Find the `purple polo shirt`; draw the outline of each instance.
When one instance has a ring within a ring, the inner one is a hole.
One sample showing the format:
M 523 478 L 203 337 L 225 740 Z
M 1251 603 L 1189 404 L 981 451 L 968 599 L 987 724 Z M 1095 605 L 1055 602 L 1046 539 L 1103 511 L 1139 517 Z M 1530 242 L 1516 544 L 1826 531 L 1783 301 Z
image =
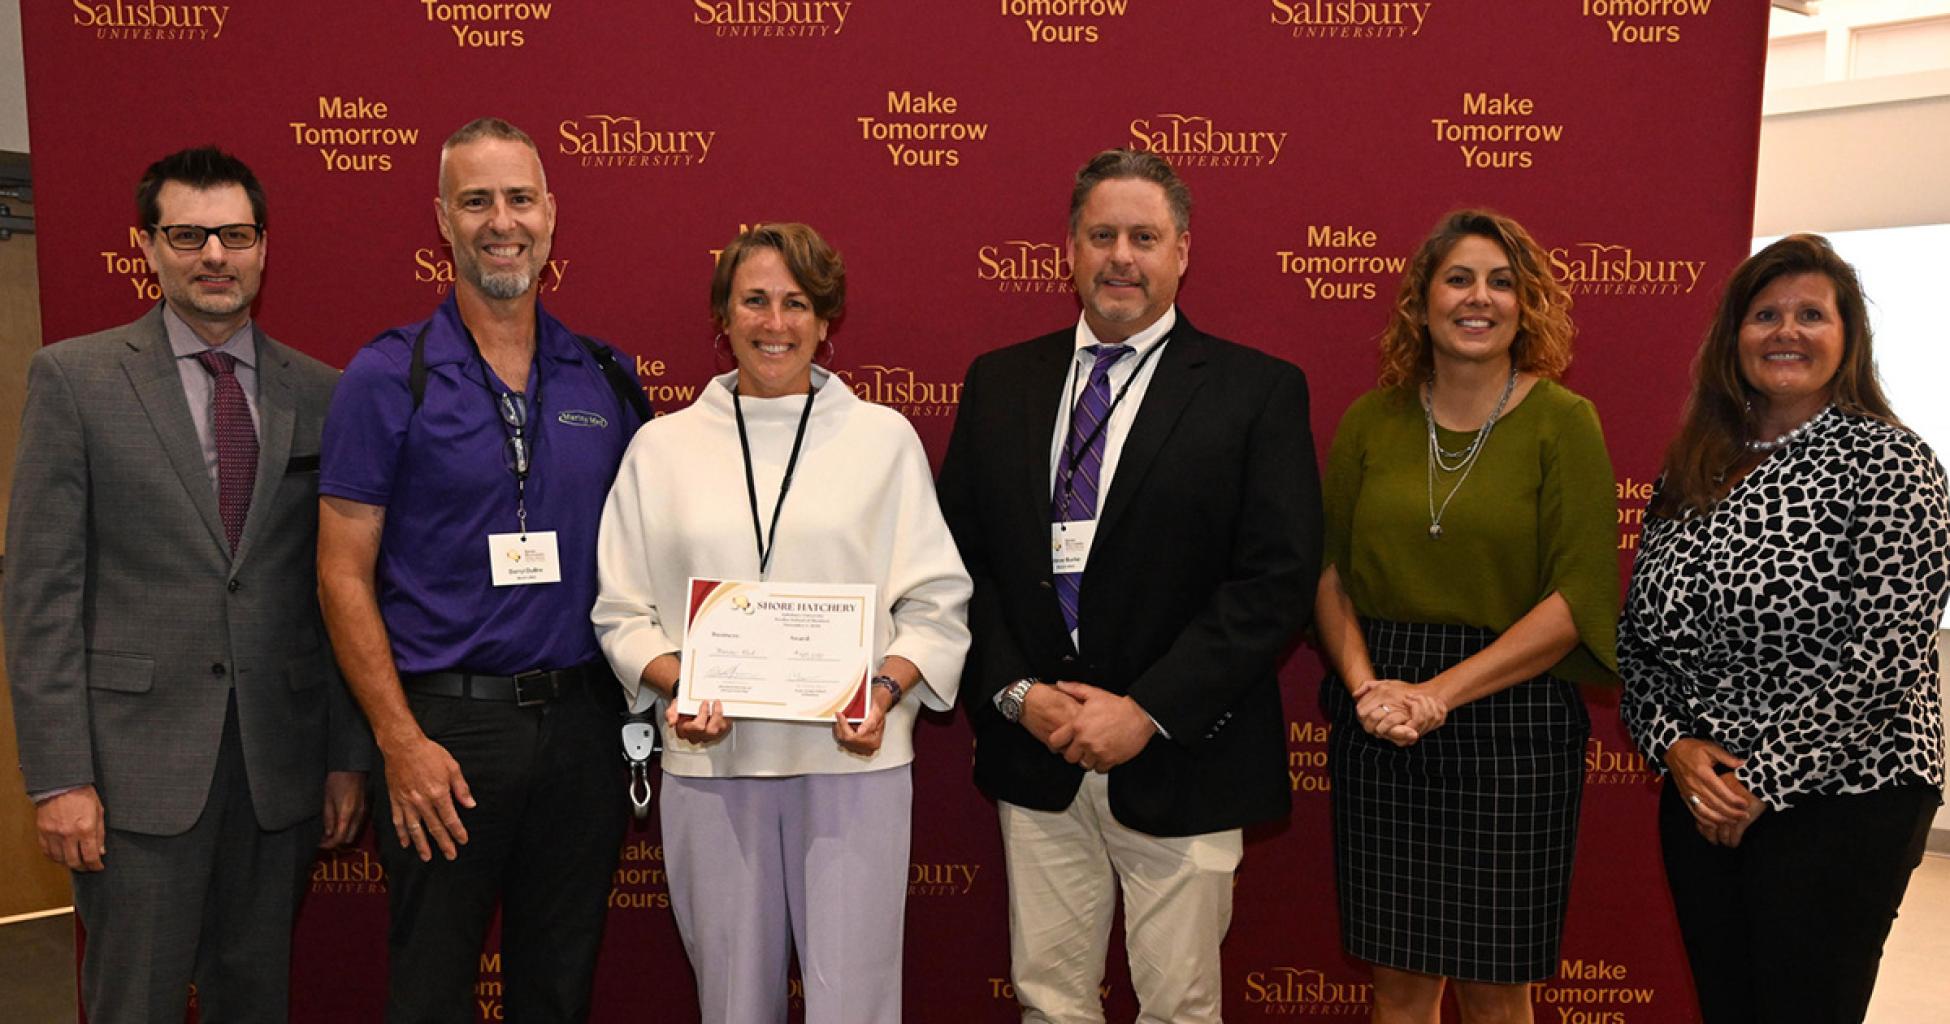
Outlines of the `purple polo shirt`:
M 499 675 L 572 666 L 601 657 L 589 617 L 597 592 L 595 551 L 601 512 L 625 447 L 641 422 L 613 390 L 599 365 L 560 322 L 538 308 L 538 352 L 524 390 L 530 401 L 527 435 L 533 452 L 525 494 L 529 531 L 556 531 L 563 580 L 552 584 L 493 587 L 489 567 L 488 535 L 517 532 L 516 478 L 504 459 L 507 436 L 494 397 L 506 389 L 470 343 L 451 294 L 429 320 L 387 331 L 354 354 L 334 394 L 322 436 L 320 493 L 387 509 L 376 570 L 378 602 L 399 672 L 460 670 Z M 409 383 L 413 343 L 424 324 L 425 398 L 415 411 Z M 532 405 L 539 382 L 541 409 Z

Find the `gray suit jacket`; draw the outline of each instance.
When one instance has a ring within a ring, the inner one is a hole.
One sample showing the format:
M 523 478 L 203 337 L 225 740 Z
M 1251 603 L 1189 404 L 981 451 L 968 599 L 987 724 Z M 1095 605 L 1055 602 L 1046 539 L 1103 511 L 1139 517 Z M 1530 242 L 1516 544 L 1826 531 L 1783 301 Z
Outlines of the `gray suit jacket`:
M 195 824 L 210 790 L 229 695 L 234 683 L 242 747 L 259 826 L 279 830 L 320 812 L 327 769 L 364 770 L 371 764 L 371 740 L 334 667 L 316 600 L 315 559 L 319 436 L 337 371 L 257 332 L 260 456 L 251 508 L 234 558 L 228 550 L 216 499 L 158 307 L 131 324 L 46 347 L 32 359 L 7 535 L 3 620 L 22 766 L 30 793 L 94 783 L 113 829 L 172 836 Z

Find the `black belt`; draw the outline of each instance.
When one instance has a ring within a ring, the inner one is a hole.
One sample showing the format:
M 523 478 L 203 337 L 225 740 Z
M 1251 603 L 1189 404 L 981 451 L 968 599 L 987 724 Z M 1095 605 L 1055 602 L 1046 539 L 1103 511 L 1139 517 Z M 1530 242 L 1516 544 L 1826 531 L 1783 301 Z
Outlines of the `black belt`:
M 441 672 L 400 675 L 402 686 L 406 691 L 428 695 L 494 701 L 511 702 L 518 707 L 538 706 L 565 695 L 582 685 L 592 685 L 609 679 L 607 664 L 601 661 L 594 661 L 565 669 L 532 671 L 513 676 L 500 676 L 458 672 Z

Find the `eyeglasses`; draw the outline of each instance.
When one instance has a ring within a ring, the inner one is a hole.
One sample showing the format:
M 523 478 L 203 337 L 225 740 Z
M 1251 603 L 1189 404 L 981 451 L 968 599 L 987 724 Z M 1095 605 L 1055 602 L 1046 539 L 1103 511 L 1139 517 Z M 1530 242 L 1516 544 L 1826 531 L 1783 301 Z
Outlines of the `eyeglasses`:
M 497 405 L 501 418 L 512 432 L 506 439 L 504 450 L 504 466 L 517 476 L 518 481 L 524 481 L 529 471 L 529 449 L 525 436 L 525 427 L 527 419 L 527 406 L 524 396 L 511 392 L 503 392 L 498 396 Z
M 211 234 L 216 235 L 224 249 L 245 250 L 254 247 L 260 240 L 263 228 L 262 224 L 236 223 L 210 227 L 186 224 L 156 225 L 151 230 L 161 235 L 170 247 L 178 251 L 193 252 L 202 250 Z

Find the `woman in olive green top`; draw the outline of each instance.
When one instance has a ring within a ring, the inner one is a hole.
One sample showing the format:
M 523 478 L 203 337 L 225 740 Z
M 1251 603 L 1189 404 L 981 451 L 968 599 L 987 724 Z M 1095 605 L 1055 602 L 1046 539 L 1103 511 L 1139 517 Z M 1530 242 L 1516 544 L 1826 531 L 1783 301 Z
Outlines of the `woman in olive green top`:
M 1322 708 L 1334 725 L 1330 746 L 1338 889 L 1345 948 L 1374 966 L 1374 1020 L 1433 1022 L 1450 978 L 1467 1022 L 1530 1021 L 1527 984 L 1555 973 L 1574 848 L 1589 720 L 1573 682 L 1612 680 L 1618 593 L 1612 471 L 1593 406 L 1555 382 L 1571 359 L 1570 297 L 1529 235 L 1515 221 L 1483 211 L 1461 211 L 1444 218 L 1413 259 L 1383 339 L 1380 385 L 1349 408 L 1334 439 L 1326 478 L 1327 564 L 1319 586 L 1315 626 L 1332 675 L 1323 685 Z

